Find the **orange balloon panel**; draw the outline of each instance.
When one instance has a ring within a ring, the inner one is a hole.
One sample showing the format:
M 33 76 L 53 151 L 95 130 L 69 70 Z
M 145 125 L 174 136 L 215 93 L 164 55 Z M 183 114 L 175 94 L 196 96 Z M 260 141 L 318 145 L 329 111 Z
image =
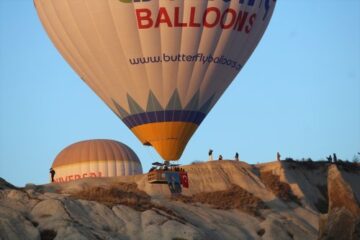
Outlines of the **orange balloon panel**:
M 105 177 L 128 176 L 142 173 L 142 168 L 141 163 L 136 154 L 126 145 L 116 141 L 110 140 L 89 140 L 76 143 L 66 148 L 61 152 L 59 154 L 54 161 L 52 167 L 55 171 L 55 182 L 65 182 L 90 177 Z
M 152 123 L 135 126 L 131 130 L 145 145 L 149 144 L 147 140 L 151 139 L 151 144 L 165 160 L 179 159 L 183 151 L 186 144 L 192 135 L 197 129 L 198 125 L 188 122 L 156 122 Z
M 256 47 L 267 27 L 275 6 L 275 0 L 140 0 L 35 0 L 35 5 L 41 20 L 49 36 L 61 54 L 79 75 L 123 121 L 138 137 L 142 143 L 152 145 L 165 160 L 177 160 L 197 127 L 179 129 L 178 122 L 182 122 L 183 126 L 194 125 L 199 126 L 209 112 L 242 68 Z M 148 134 L 150 126 L 162 126 L 169 130 L 160 130 L 160 134 Z

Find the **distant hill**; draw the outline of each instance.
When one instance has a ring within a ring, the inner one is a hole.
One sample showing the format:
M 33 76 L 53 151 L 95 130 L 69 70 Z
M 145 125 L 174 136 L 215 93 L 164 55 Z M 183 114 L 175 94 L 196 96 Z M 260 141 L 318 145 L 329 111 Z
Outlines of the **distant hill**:
M 252 165 L 242 162 L 224 160 L 218 161 L 206 162 L 183 166 L 189 173 L 190 189 L 183 189 L 182 196 L 171 196 L 167 185 L 153 185 L 148 183 L 146 174 L 126 177 L 86 179 L 60 184 L 35 185 L 29 184 L 23 188 L 17 188 L 1 179 L 0 184 L 0 239 L 161 239 L 318 239 L 360 239 L 360 211 L 359 207 L 360 191 L 360 170 L 344 165 L 336 165 L 323 162 L 304 162 L 284 161 Z

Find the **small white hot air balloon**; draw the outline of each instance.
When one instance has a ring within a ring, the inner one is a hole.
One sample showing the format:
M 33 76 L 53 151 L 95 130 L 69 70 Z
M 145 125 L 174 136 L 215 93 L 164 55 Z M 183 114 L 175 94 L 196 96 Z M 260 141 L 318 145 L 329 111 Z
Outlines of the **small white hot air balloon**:
M 101 139 L 97 140 L 88 140 L 75 143 L 67 147 L 60 152 L 55 159 L 52 165 L 52 167 L 55 171 L 54 181 L 59 183 L 92 177 L 106 177 L 127 176 L 131 175 L 142 174 L 142 166 L 140 161 L 134 151 L 124 144 L 113 140 L 108 140 Z

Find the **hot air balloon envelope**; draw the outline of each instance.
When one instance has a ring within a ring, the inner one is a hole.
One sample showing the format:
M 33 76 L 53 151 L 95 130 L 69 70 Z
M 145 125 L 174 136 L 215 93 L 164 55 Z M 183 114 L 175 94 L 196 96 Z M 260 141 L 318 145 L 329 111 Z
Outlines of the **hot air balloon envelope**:
M 153 146 L 165 160 L 178 160 L 188 141 L 209 112 L 244 65 L 259 42 L 270 20 L 275 4 L 275 0 L 133 0 L 35 0 L 35 5 L 41 20 L 48 34 L 59 51 L 78 74 L 131 130 L 143 144 Z
M 113 140 L 89 140 L 76 143 L 69 146 L 60 152 L 53 162 L 52 167 L 56 173 L 54 178 L 55 182 L 66 182 L 79 179 L 93 177 L 107 177 L 126 176 L 138 174 L 142 174 L 142 166 L 140 161 L 134 151 L 124 144 Z

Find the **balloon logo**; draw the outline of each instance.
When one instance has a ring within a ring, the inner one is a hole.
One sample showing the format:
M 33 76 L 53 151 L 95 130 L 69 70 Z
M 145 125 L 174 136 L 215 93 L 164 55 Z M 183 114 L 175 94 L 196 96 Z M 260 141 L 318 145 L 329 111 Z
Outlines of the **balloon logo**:
M 131 130 L 143 144 L 153 146 L 164 160 L 178 160 L 192 135 L 247 61 L 260 40 L 269 22 L 275 6 L 275 0 L 119 0 L 35 0 L 35 5 L 42 23 L 52 41 L 62 55 L 78 74 Z

